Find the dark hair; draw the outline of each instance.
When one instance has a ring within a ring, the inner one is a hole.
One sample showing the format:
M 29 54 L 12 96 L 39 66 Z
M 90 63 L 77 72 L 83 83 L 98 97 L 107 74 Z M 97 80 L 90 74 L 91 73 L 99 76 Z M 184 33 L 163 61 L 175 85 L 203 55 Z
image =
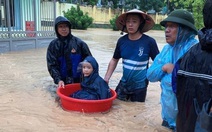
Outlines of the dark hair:
M 206 0 L 203 8 L 203 19 L 205 27 L 209 29 L 212 28 L 212 12 L 211 14 L 212 6 L 212 0 Z

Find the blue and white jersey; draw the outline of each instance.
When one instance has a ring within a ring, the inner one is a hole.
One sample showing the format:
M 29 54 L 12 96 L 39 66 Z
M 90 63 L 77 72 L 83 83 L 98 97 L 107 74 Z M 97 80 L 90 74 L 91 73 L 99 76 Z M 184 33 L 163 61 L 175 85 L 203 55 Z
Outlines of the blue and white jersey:
M 114 54 L 113 59 L 118 59 L 122 58 L 123 68 L 123 75 L 121 80 L 129 90 L 135 90 L 133 89 L 143 88 L 147 87 L 148 83 L 146 76 L 147 69 L 148 67 L 149 59 L 150 57 L 153 61 L 155 57 L 159 52 L 156 42 L 154 39 L 144 34 L 143 34 L 141 38 L 137 40 L 131 40 L 128 38 L 128 34 L 126 34 L 118 40 Z

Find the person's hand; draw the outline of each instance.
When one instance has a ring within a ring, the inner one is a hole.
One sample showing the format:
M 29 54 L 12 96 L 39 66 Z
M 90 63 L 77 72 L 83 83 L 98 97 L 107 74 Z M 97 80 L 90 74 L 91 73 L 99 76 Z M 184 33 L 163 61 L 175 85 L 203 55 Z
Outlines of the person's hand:
M 63 87 L 61 88 L 65 88 L 64 82 L 63 81 L 59 81 L 58 84 L 58 88 Z
M 104 80 L 108 83 L 109 83 L 109 79 L 105 77 Z
M 171 73 L 172 72 L 174 68 L 174 64 L 170 63 L 166 63 L 168 64 L 165 64 L 162 68 L 163 71 L 169 73 Z

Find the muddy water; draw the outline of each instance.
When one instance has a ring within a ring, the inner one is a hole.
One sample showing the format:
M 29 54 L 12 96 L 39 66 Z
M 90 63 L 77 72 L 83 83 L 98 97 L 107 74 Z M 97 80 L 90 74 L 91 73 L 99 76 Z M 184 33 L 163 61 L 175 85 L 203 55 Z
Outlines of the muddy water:
M 117 100 L 115 100 L 110 111 L 106 113 L 97 113 L 89 114 L 77 112 L 68 112 L 63 110 L 55 99 L 56 96 L 55 91 L 55 86 L 47 71 L 45 58 L 46 54 L 46 48 L 34 49 L 25 51 L 5 53 L 0 55 L 0 128 L 0 132 L 45 132 L 57 132 L 61 131 L 70 132 L 100 132 L 98 131 L 107 132 L 168 132 L 169 130 L 161 126 L 161 119 L 160 112 L 161 108 L 159 103 L 160 91 L 159 83 L 150 83 L 148 90 L 146 102 L 144 103 L 136 103 L 124 102 Z M 89 29 L 85 31 L 75 30 L 72 31 L 74 35 L 83 39 L 89 46 L 93 55 L 97 60 L 100 66 L 100 75 L 103 77 L 106 71 L 108 63 L 112 57 L 116 42 L 120 36 L 120 32 L 107 29 Z M 109 84 L 111 88 L 115 88 L 121 76 L 122 67 L 120 63 L 113 75 Z M 155 38 L 157 40 L 159 48 L 161 49 L 164 43 L 163 32 L 157 31 L 151 31 L 147 34 Z

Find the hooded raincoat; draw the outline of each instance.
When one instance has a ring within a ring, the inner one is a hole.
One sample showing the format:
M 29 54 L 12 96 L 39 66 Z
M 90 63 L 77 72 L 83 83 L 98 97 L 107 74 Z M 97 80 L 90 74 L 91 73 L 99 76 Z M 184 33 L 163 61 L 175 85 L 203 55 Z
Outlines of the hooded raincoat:
M 91 56 L 89 56 L 85 58 L 85 59 L 82 63 L 85 61 L 91 64 L 93 68 L 93 72 L 88 77 L 84 77 L 82 82 L 81 83 L 81 90 L 78 91 L 72 94 L 71 97 L 81 99 L 91 100 L 95 100 L 106 99 L 111 97 L 111 91 L 109 87 L 107 82 L 101 77 L 99 75 L 99 67 L 97 61 Z
M 201 109 L 203 105 L 203 103 L 207 102 L 211 97 L 212 99 L 212 29 L 208 29 L 204 28 L 198 32 L 198 36 L 200 41 L 200 43 L 192 47 L 185 55 L 181 60 L 180 58 L 180 64 L 179 69 L 177 73 L 177 91 L 176 93 L 179 112 L 177 116 L 177 131 L 182 132 L 194 132 L 197 115 L 195 111 L 194 103 L 194 99 L 196 99 Z
M 48 70 L 50 74 L 53 79 L 55 84 L 57 84 L 60 80 L 64 81 L 65 84 L 72 83 L 74 83 L 76 79 L 78 83 L 79 82 L 81 73 L 78 73 L 77 70 L 78 64 L 85 58 L 90 55 L 91 55 L 91 53 L 86 43 L 84 42 L 80 39 L 76 37 L 71 34 L 71 24 L 67 18 L 60 16 L 56 18 L 55 23 L 55 30 L 57 38 L 50 42 L 49 47 L 48 45 L 46 60 L 47 58 L 47 64 Z M 57 26 L 61 23 L 67 23 L 70 29 L 70 34 L 69 32 L 68 36 L 63 37 L 58 33 Z
M 163 47 L 162 51 L 158 54 L 154 60 L 153 64 L 150 66 L 147 72 L 147 77 L 150 82 L 155 82 L 160 81 L 161 91 L 162 89 L 160 102 L 162 107 L 162 117 L 164 121 L 168 122 L 168 123 L 171 128 L 175 128 L 176 126 L 176 118 L 178 110 L 176 97 L 175 94 L 172 89 L 172 73 L 166 73 L 162 71 L 162 68 L 165 64 L 170 63 L 175 64 L 178 59 L 182 57 L 193 45 L 198 43 L 198 42 L 195 38 L 195 33 L 193 32 L 188 28 L 184 26 L 184 28 L 180 24 L 178 27 L 178 31 L 177 38 L 174 45 L 167 44 Z

